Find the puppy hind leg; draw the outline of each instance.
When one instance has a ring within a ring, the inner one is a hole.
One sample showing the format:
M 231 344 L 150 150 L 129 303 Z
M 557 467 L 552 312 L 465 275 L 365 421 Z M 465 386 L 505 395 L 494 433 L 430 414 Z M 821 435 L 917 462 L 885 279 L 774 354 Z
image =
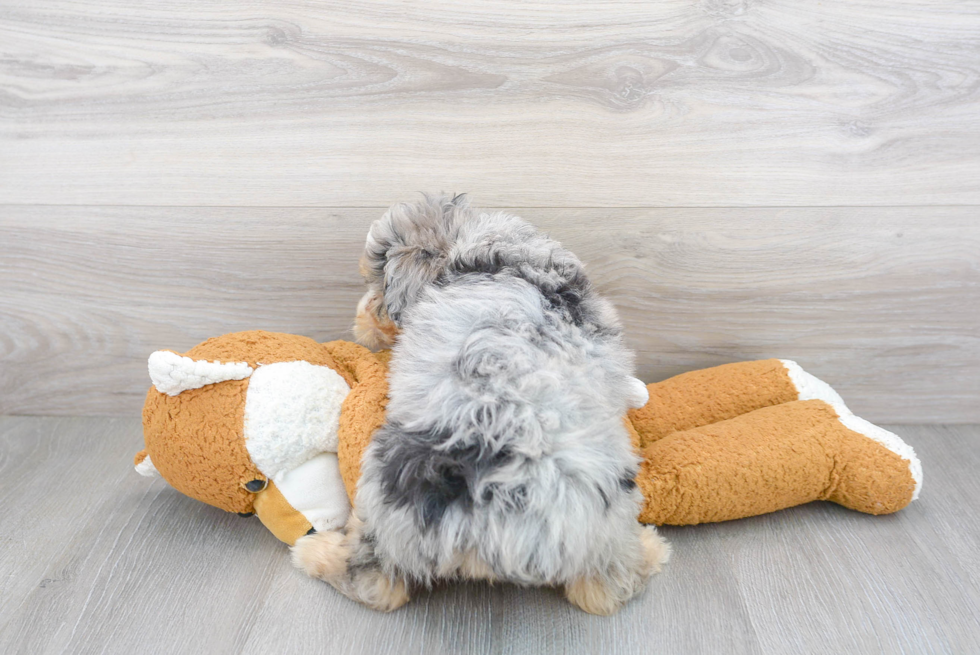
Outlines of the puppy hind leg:
M 659 534 L 654 526 L 643 526 L 640 530 L 640 539 L 646 570 L 644 578 L 648 578 L 652 574 L 660 573 L 663 565 L 668 562 L 672 553 L 672 549 L 669 543 Z
M 292 560 L 295 566 L 312 577 L 324 580 L 348 597 L 378 611 L 391 611 L 403 605 L 409 600 L 408 588 L 405 579 L 390 576 L 383 571 L 369 541 L 362 538 L 360 521 L 353 517 L 348 524 L 347 534 L 331 531 L 307 535 L 298 540 L 292 550 Z
M 302 570 L 311 577 L 331 582 L 346 577 L 349 549 L 344 533 L 337 531 L 325 531 L 309 534 L 298 539 L 291 549 L 291 559 L 294 566 Z
M 589 575 L 578 578 L 566 585 L 565 592 L 567 600 L 586 612 L 599 615 L 611 615 L 620 609 L 625 603 L 643 590 L 650 575 L 660 572 L 662 567 L 669 559 L 671 552 L 670 545 L 660 536 L 652 526 L 638 526 L 634 534 L 634 547 L 625 561 L 616 562 L 605 571 L 597 575 Z

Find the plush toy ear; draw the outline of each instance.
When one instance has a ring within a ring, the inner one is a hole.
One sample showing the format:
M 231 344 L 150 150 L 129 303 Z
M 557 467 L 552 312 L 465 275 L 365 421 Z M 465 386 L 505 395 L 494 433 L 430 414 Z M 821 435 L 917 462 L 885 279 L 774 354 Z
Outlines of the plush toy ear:
M 160 477 L 160 474 L 153 464 L 146 450 L 142 450 L 134 457 L 135 469 L 140 475 L 147 477 Z
M 173 397 L 184 391 L 199 388 L 207 385 L 230 380 L 239 380 L 249 377 L 254 369 L 245 362 L 227 363 L 200 361 L 179 355 L 170 351 L 157 351 L 150 355 L 148 362 L 149 374 L 154 387 L 159 391 Z

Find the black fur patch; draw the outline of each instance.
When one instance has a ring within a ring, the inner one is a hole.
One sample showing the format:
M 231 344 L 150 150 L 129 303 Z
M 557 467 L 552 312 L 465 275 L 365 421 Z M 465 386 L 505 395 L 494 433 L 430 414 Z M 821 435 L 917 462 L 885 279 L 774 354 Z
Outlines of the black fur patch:
M 348 576 L 352 581 L 360 572 L 379 569 L 380 563 L 375 551 L 376 541 L 374 535 L 362 531 L 349 556 L 347 567 Z
M 566 320 L 577 326 L 594 325 L 597 320 L 586 301 L 591 293 L 591 283 L 581 269 L 556 271 L 552 266 L 542 272 L 531 268 L 524 262 L 507 262 L 500 253 L 491 250 L 487 259 L 470 263 L 457 260 L 450 262 L 446 270 L 437 278 L 436 283 L 441 286 L 447 285 L 452 278 L 473 275 L 491 276 L 506 275 L 521 279 L 538 289 L 547 309 L 563 314 Z M 558 272 L 559 278 L 557 282 L 547 274 Z
M 480 479 L 487 473 L 511 460 L 511 454 L 506 449 L 495 453 L 474 445 L 444 449 L 438 448 L 452 437 L 449 431 L 415 432 L 405 431 L 394 425 L 388 424 L 381 429 L 374 439 L 383 439 L 385 443 L 382 464 L 382 489 L 386 502 L 397 507 L 413 507 L 422 529 L 436 528 L 451 505 L 470 510 L 474 503 L 472 492 Z M 482 502 L 488 500 L 485 492 Z
M 603 503 L 604 509 L 606 511 L 610 510 L 611 505 L 609 497 L 604 490 L 600 485 L 596 485 L 596 489 L 600 496 Z
M 522 513 L 526 508 L 527 502 L 527 488 L 524 484 L 518 486 L 509 493 L 509 500 L 514 509 Z

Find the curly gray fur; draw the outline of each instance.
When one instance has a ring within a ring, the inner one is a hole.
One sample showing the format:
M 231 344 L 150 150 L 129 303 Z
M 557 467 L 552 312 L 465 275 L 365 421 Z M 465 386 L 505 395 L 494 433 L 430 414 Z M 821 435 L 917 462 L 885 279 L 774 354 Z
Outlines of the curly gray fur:
M 521 219 L 503 212 L 481 213 L 471 210 L 462 197 L 428 196 L 421 203 L 396 205 L 371 227 L 361 265 L 370 289 L 361 305 L 374 312 L 377 323 L 394 322 L 400 330 L 392 354 L 387 419 L 365 454 L 355 504 L 361 531 L 349 568 L 378 567 L 391 576 L 427 584 L 443 576 L 485 577 L 527 584 L 567 584 L 582 577 L 622 576 L 643 568 L 637 516 L 642 498 L 634 482 L 638 463 L 622 420 L 628 408 L 644 404 L 647 390 L 633 376 L 632 354 L 625 348 L 615 309 L 596 293 L 577 257 Z

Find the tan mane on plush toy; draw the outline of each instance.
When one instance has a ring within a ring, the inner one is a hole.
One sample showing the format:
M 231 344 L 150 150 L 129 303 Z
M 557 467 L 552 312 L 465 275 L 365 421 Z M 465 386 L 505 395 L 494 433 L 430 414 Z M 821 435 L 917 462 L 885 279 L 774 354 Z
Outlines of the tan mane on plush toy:
M 154 386 L 148 391 L 143 417 L 146 449 L 136 456 L 137 470 L 147 475 L 157 472 L 182 493 L 222 509 L 246 514 L 255 512 L 277 537 L 290 544 L 310 530 L 339 528 L 355 495 L 361 458 L 375 430 L 384 423 L 389 352 L 374 353 L 347 341 L 319 343 L 305 337 L 256 331 L 231 334 L 208 340 L 182 355 L 162 350 L 150 357 L 150 371 Z M 639 520 L 657 524 L 690 524 L 752 516 L 815 500 L 829 500 L 865 513 L 882 514 L 900 510 L 917 496 L 922 480 L 921 467 L 911 448 L 895 435 L 854 416 L 833 389 L 790 361 L 774 359 L 732 364 L 691 372 L 648 386 L 650 402 L 624 417 L 643 459 L 636 481 L 646 499 Z M 293 412 L 271 422 L 263 412 L 281 411 Z

